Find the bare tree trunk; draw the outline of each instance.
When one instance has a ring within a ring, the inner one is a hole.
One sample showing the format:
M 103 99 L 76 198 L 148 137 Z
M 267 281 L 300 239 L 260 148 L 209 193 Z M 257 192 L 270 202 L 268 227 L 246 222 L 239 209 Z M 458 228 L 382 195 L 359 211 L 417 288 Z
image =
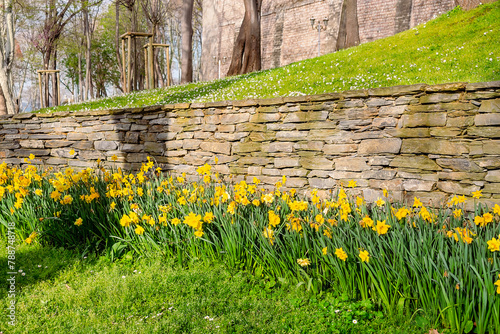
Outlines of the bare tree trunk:
M 181 80 L 181 84 L 191 82 L 193 77 L 192 50 L 192 38 L 193 36 L 192 19 L 194 0 L 186 0 L 182 2 L 181 36 L 182 44 L 181 48 L 182 52 L 181 71 L 182 75 Z
M 7 109 L 6 103 L 5 102 L 5 98 L 0 84 L 0 115 L 6 115 L 8 114 Z
M 57 84 L 57 73 L 53 72 L 49 75 L 51 75 L 52 83 L 52 97 L 53 101 L 52 102 L 53 106 L 56 106 L 58 102 L 58 98 L 59 90 Z M 52 59 L 52 63 L 51 68 L 52 70 L 56 70 L 57 66 L 57 49 L 54 50 L 54 55 Z
M 164 54 L 163 50 L 159 48 L 154 48 L 154 70 L 155 76 L 154 74 L 155 82 L 155 87 L 164 87 L 165 85 L 162 74 L 161 75 L 160 60 L 160 54 Z M 161 42 L 158 38 L 159 34 L 159 30 L 158 25 L 154 25 L 153 28 L 153 33 L 155 38 L 157 42 Z
M 396 6 L 395 29 L 394 34 L 410 29 L 411 14 L 412 10 L 413 2 L 412 0 L 398 0 Z
M 84 90 L 83 86 L 84 86 L 83 82 L 82 63 L 82 56 L 80 52 L 78 55 L 78 87 L 79 99 L 80 101 L 84 101 Z
M 120 54 L 121 47 L 120 40 L 119 36 L 120 36 L 119 24 L 120 10 L 120 4 L 119 0 L 116 0 L 115 3 L 115 46 L 117 62 L 120 73 L 120 83 L 122 83 L 124 79 L 124 64 L 122 64 L 122 58 Z M 120 89 L 123 93 L 124 89 L 118 85 L 117 89 Z
M 93 87 L 91 77 L 92 68 L 91 57 L 91 32 L 89 18 L 89 12 L 87 8 L 84 8 L 83 12 L 84 20 L 84 35 L 86 39 L 85 50 L 86 72 L 85 87 L 86 85 L 85 95 L 85 99 L 88 100 L 89 98 L 92 99 L 94 95 Z
M 44 100 L 44 107 L 49 107 L 50 100 L 49 99 L 49 76 L 46 72 L 42 74 L 42 79 L 44 82 L 44 88 L 43 92 L 44 96 L 43 102 Z M 44 59 L 44 70 L 48 70 L 51 57 L 52 50 L 50 48 L 45 52 Z
M 360 41 L 359 36 L 359 27 L 357 15 L 357 0 L 344 0 L 342 7 L 342 9 L 339 30 L 336 49 L 338 50 L 358 45 Z
M 141 63 L 138 59 L 137 52 L 137 38 L 133 38 L 133 51 L 132 53 L 133 55 L 131 60 L 133 65 L 132 66 L 132 72 L 134 72 L 130 75 L 133 77 L 132 90 L 138 90 L 139 88 L 140 83 L 139 72 L 139 67 Z M 137 11 L 135 8 L 135 4 L 132 8 L 132 32 L 137 32 L 138 28 L 137 15 Z
M 6 110 L 6 113 L 11 114 L 15 114 L 15 109 L 12 91 L 12 66 L 14 58 L 14 23 L 12 10 L 13 4 L 12 0 L 3 0 L 3 11 L 0 16 L 0 29 L 1 33 L 0 44 L 0 87 L 2 92 L 2 96 L 0 110 Z
M 233 53 L 230 66 L 227 75 L 229 76 L 247 73 L 260 70 L 261 68 L 261 56 L 260 11 L 262 0 L 244 0 L 245 10 L 245 15 L 237 38 L 233 49 Z

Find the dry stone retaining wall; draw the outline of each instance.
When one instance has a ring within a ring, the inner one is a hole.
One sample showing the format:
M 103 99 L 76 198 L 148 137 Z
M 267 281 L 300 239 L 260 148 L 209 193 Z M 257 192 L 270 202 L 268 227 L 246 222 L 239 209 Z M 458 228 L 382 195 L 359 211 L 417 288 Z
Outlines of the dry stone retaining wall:
M 30 154 L 37 156 L 35 162 L 49 166 L 81 168 L 95 167 L 99 158 L 107 166 L 136 169 L 150 156 L 169 170 L 194 176 L 196 167 L 206 163 L 214 164 L 215 155 L 219 161 L 215 168 L 222 176 L 234 175 L 237 181 L 244 178 L 251 181 L 255 175 L 266 185 L 272 185 L 286 175 L 288 187 L 304 191 L 316 188 L 326 192 L 350 180 L 358 181 L 356 191 L 363 194 L 368 201 L 375 201 L 386 188 L 394 199 L 402 200 L 411 199 L 416 196 L 435 205 L 442 204 L 452 194 L 471 196 L 472 191 L 482 190 L 485 203 L 500 203 L 500 81 L 470 84 L 460 83 L 430 86 L 423 84 L 297 97 L 205 103 L 188 103 L 121 110 L 42 114 L 21 114 L 0 117 L 0 161 L 21 166 Z M 119 159 L 114 163 L 111 156 Z

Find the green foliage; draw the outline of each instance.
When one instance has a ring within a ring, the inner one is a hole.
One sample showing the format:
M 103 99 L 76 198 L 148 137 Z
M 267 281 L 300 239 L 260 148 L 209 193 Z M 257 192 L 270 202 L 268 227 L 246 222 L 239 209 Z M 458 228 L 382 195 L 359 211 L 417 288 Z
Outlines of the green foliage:
M 344 326 L 350 320 L 372 320 L 378 317 L 375 309 L 393 318 L 413 316 L 416 310 L 435 327 L 444 327 L 460 333 L 469 331 L 471 321 L 476 324 L 473 330 L 478 333 L 500 332 L 500 295 L 495 286 L 500 284 L 500 212 L 500 205 L 491 209 L 477 204 L 475 213 L 464 213 L 465 196 L 453 197 L 447 206 L 435 210 L 423 206 L 417 198 L 411 207 L 392 201 L 389 193 L 372 205 L 366 205 L 361 197 L 352 198 L 341 186 L 330 198 L 320 199 L 316 191 L 312 191 L 310 200 L 298 196 L 294 190 L 284 191 L 285 177 L 271 189 L 263 189 L 256 178 L 250 185 L 243 181 L 231 186 L 223 183 L 207 164 L 196 169 L 201 177 L 195 182 L 162 174 L 150 160 L 137 174 L 89 168 L 78 173 L 70 169 L 53 174 L 42 172 L 32 165 L 23 170 L 0 165 L 0 235 L 6 239 L 10 222 L 15 222 L 16 237 L 28 244 L 37 244 L 76 249 L 84 254 L 101 252 L 111 261 L 120 259 L 120 263 L 132 263 L 136 257 L 149 257 L 161 254 L 182 267 L 201 261 L 223 263 L 230 272 L 237 273 L 244 270 L 262 279 L 258 291 L 271 291 L 280 286 L 289 286 L 320 296 L 329 289 L 346 297 L 340 301 L 365 300 L 364 304 L 347 306 L 355 313 L 342 313 L 343 318 L 336 319 Z M 348 187 L 356 187 L 355 182 L 351 181 Z M 479 190 L 474 196 L 482 196 Z M 361 256 L 364 251 L 368 259 Z
M 41 112 L 123 108 L 196 101 L 215 101 L 315 94 L 347 90 L 415 84 L 420 83 L 435 84 L 451 82 L 476 82 L 500 80 L 500 42 L 498 38 L 500 34 L 500 2 L 489 3 L 467 12 L 463 12 L 458 8 L 434 20 L 394 36 L 279 68 L 208 82 L 203 82 L 148 91 L 137 92 L 126 95 L 79 104 L 46 109 Z

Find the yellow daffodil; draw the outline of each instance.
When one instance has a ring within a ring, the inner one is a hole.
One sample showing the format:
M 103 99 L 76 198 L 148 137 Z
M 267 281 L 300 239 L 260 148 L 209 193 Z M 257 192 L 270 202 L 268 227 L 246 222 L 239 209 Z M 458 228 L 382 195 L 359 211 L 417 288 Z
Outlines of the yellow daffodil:
M 82 218 L 78 218 L 74 223 L 74 225 L 79 226 L 81 226 L 83 222 L 83 219 Z
M 486 224 L 484 218 L 481 216 L 477 216 L 474 218 L 474 222 L 475 224 L 481 226 L 479 227 L 484 227 Z
M 500 206 L 497 204 L 495 204 L 494 208 L 493 206 L 493 211 L 495 214 L 500 216 Z
M 423 205 L 423 203 L 416 197 L 414 197 L 414 202 L 413 207 L 417 207 L 416 208 L 424 206 Z
M 309 259 L 307 258 L 301 259 L 303 258 L 299 258 L 298 260 L 297 258 L 297 262 L 300 266 L 305 267 L 310 265 L 311 263 Z
M 384 220 L 382 221 L 377 221 L 377 225 L 374 227 L 373 228 L 376 232 L 377 230 L 378 235 L 382 235 L 386 234 L 388 230 L 391 226 L 386 224 L 386 221 Z
M 274 232 L 271 228 L 267 227 L 266 227 L 263 232 L 263 236 L 267 239 L 268 239 L 272 246 L 274 243 Z
M 379 199 L 375 202 L 378 207 L 382 207 L 385 203 L 385 201 L 383 199 L 379 198 L 377 198 Z
M 357 182 L 353 180 L 351 180 L 348 182 L 348 186 L 346 187 L 350 188 L 353 188 L 357 186 Z
M 322 247 L 322 253 L 325 257 L 328 253 L 328 247 L 324 247 L 323 249 Z
M 336 248 L 335 253 L 335 254 L 340 260 L 345 261 L 348 257 L 347 253 L 344 251 L 342 247 L 340 248 Z
M 373 227 L 374 223 L 374 222 L 369 216 L 365 216 L 359 223 L 363 228 L 372 227 Z
M 127 214 L 123 214 L 122 218 L 120 219 L 120 223 L 123 227 L 127 227 L 130 226 L 130 225 L 132 221 L 128 215 Z
M 143 229 L 140 225 L 136 225 L 138 226 L 135 228 L 135 232 L 137 235 L 141 235 L 145 232 L 144 227 Z
M 360 258 L 362 262 L 369 262 L 370 256 L 367 250 L 360 250 L 359 255 Z
M 496 293 L 499 294 L 500 294 L 500 273 L 499 275 L 499 279 L 493 284 L 497 286 Z
M 211 212 L 206 212 L 203 218 L 203 221 L 207 223 L 211 223 L 213 221 L 214 217 L 213 213 Z
M 500 234 L 498 239 L 494 238 L 490 239 L 492 240 L 487 241 L 488 249 L 489 250 L 492 252 L 499 251 L 500 253 Z
M 269 221 L 269 225 L 273 227 L 275 227 L 280 224 L 280 217 L 278 215 L 277 216 L 273 210 L 270 210 L 268 213 Z
M 395 216 L 400 220 L 406 217 L 410 212 L 407 208 L 403 207 L 396 211 Z
M 263 195 L 261 199 L 263 203 L 264 202 L 270 204 L 274 201 L 274 195 L 272 193 L 268 193 L 268 194 Z
M 236 203 L 237 202 L 233 201 L 228 205 L 228 207 L 227 211 L 232 214 L 234 215 L 235 213 Z
M 482 197 L 482 190 L 477 190 L 479 191 L 475 191 L 471 193 L 473 198 L 478 199 L 481 197 Z

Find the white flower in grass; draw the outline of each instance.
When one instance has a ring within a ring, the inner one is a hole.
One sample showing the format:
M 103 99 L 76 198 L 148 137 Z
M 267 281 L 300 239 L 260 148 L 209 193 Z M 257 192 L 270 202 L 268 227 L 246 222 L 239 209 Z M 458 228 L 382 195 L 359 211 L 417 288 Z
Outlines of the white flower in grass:
M 353 322 L 353 324 L 357 324 L 359 322 L 355 319 L 351 322 Z

